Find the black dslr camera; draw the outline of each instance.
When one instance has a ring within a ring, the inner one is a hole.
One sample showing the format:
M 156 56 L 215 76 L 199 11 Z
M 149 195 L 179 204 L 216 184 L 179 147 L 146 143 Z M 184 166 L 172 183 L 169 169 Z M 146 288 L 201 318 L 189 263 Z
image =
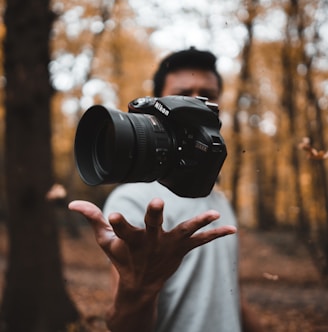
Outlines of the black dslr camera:
M 98 105 L 93 106 L 86 111 L 79 122 L 75 139 L 75 156 L 77 167 L 81 177 L 86 184 L 93 185 L 114 183 L 149 182 L 156 180 L 178 195 L 184 197 L 200 197 L 207 196 L 213 187 L 227 154 L 224 141 L 220 134 L 221 123 L 218 117 L 218 105 L 207 101 L 207 98 L 197 97 L 167 96 L 159 98 L 144 97 L 133 100 L 128 106 L 129 113 L 108 109 Z

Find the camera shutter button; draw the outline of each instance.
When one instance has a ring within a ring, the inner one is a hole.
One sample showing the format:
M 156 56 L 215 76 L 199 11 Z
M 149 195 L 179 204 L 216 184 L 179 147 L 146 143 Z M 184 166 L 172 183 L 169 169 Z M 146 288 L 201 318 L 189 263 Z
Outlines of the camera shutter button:
M 146 103 L 146 99 L 144 98 L 139 98 L 137 99 L 136 99 L 131 103 L 135 106 L 141 106 Z

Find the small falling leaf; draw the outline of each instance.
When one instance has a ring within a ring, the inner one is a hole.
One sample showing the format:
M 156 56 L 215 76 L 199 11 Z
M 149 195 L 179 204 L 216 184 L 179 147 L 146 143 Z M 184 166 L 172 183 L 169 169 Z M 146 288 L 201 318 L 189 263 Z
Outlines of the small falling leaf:
M 319 160 L 323 160 L 328 158 L 328 150 L 326 151 L 322 150 L 318 150 L 312 146 L 311 141 L 309 137 L 303 137 L 301 143 L 299 143 L 298 147 L 303 150 L 307 152 L 307 155 L 308 159 Z

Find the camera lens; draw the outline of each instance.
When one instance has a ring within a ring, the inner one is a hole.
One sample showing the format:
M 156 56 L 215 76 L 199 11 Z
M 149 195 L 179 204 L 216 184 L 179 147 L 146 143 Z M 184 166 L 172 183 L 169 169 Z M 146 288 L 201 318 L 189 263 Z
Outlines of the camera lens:
M 75 140 L 75 157 L 78 170 L 83 181 L 90 185 L 96 185 L 104 183 L 145 182 L 153 181 L 165 175 L 169 168 L 172 167 L 171 163 L 174 158 L 173 140 L 161 122 L 154 116 L 145 114 L 127 113 L 119 111 L 107 109 L 102 106 L 93 106 L 82 116 L 77 129 Z
M 103 126 L 100 130 L 96 138 L 95 142 L 95 146 L 93 150 L 93 162 L 96 169 L 99 169 L 102 174 L 106 174 L 108 172 L 105 170 L 110 170 L 111 168 L 110 160 L 109 156 L 113 156 L 113 151 L 112 146 L 109 142 L 114 142 L 113 127 L 112 123 L 109 122 Z

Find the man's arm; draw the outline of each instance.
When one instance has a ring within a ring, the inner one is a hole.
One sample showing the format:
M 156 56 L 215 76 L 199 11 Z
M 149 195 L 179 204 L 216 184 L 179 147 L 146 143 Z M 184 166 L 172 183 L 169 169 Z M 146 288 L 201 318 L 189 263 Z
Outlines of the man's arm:
M 242 331 L 245 332 L 262 332 L 264 329 L 257 315 L 243 299 L 241 302 L 241 306 L 242 326 Z
M 107 321 L 108 328 L 113 332 L 151 331 L 156 323 L 158 295 L 166 280 L 176 271 L 185 255 L 193 249 L 225 235 L 234 234 L 237 229 L 233 226 L 222 226 L 218 228 L 202 232 L 194 233 L 218 218 L 218 212 L 211 210 L 181 223 L 169 232 L 165 232 L 162 228 L 164 202 L 159 199 L 153 199 L 149 204 L 144 218 L 145 228 L 137 228 L 128 223 L 120 213 L 114 213 L 109 216 L 109 223 L 105 218 L 99 208 L 89 202 L 83 201 L 74 201 L 69 204 L 70 209 L 82 213 L 90 222 L 93 228 L 97 242 L 109 258 L 117 270 L 119 277 L 115 296 L 113 304 L 109 311 Z

